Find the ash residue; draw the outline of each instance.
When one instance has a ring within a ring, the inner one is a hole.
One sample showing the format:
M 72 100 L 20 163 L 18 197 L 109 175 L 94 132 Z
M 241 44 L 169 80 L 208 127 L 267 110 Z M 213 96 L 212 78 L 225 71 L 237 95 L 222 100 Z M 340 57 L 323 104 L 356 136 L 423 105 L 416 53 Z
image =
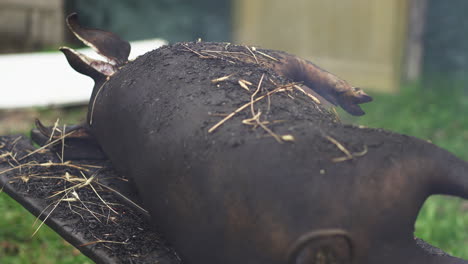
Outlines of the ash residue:
M 81 250 L 85 247 L 92 250 L 104 250 L 109 257 L 114 259 L 118 263 L 147 263 L 153 261 L 167 261 L 164 263 L 180 263 L 180 260 L 174 252 L 149 225 L 145 220 L 145 216 L 127 205 L 105 186 L 112 186 L 113 181 L 119 184 L 126 179 L 116 174 L 110 165 L 108 161 L 83 161 L 61 162 L 56 154 L 45 150 L 21 159 L 35 149 L 23 136 L 10 136 L 8 137 L 0 137 L 0 151 L 1 179 L 15 191 L 15 195 L 21 199 L 38 198 L 43 204 L 44 210 L 40 218 L 57 219 L 69 223 L 70 233 L 84 237 L 86 242 L 81 245 L 74 245 Z M 84 185 L 90 177 L 95 177 L 88 185 Z

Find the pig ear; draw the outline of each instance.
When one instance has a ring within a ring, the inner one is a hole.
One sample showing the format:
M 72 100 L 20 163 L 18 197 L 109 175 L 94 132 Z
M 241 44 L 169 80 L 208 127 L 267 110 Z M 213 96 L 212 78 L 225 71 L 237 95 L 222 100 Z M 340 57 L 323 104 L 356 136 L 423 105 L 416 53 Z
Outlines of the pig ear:
M 116 70 L 114 66 L 108 63 L 90 58 L 74 50 L 67 47 L 61 47 L 60 49 L 64 54 L 71 67 L 78 72 L 88 76 L 92 78 L 96 82 L 104 80 L 107 76 L 111 76 Z
M 110 60 L 112 64 L 119 66 L 127 62 L 130 51 L 130 44 L 126 41 L 122 40 L 120 37 L 113 33 L 97 29 L 84 28 L 79 24 L 78 17 L 77 13 L 71 13 L 66 19 L 67 24 L 72 33 L 86 45 L 94 49 L 98 53 Z
M 292 246 L 289 252 L 287 264 L 302 264 L 325 263 L 350 264 L 353 260 L 353 243 L 350 236 L 346 231 L 339 229 L 324 229 L 307 233 L 300 237 Z

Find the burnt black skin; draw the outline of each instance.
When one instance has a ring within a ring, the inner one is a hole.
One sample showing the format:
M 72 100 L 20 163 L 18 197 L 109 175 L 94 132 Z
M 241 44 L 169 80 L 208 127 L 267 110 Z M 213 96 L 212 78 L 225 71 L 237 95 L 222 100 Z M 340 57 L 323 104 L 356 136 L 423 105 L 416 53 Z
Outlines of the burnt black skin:
M 287 120 L 270 126 L 279 135 L 292 134 L 295 141 L 279 143 L 259 128 L 255 130 L 241 122 L 251 116 L 247 109 L 224 124 L 211 134 L 207 130 L 222 118 L 209 113 L 229 113 L 250 100 L 250 96 L 234 82 L 221 83 L 219 88 L 211 80 L 234 72 L 256 84 L 263 74 L 278 84 L 288 82 L 267 69 L 247 63 L 233 64 L 220 60 L 202 58 L 184 48 L 184 43 L 155 50 L 123 66 L 108 78 L 92 72 L 96 83 L 90 103 L 87 128 L 120 173 L 132 179 L 155 224 L 189 264 L 215 263 L 238 264 L 314 263 L 307 256 L 299 259 L 289 259 L 299 240 L 308 234 L 322 230 L 342 230 L 344 235 L 334 243 L 343 245 L 343 239 L 350 238 L 348 246 L 352 248 L 352 262 L 344 260 L 336 263 L 413 263 L 468 263 L 460 259 L 444 256 L 431 256 L 415 245 L 413 237 L 414 223 L 423 203 L 431 194 L 447 194 L 468 198 L 468 164 L 448 152 L 422 140 L 381 130 L 344 125 L 336 121 L 334 116 L 299 92 L 281 93 L 273 95 L 269 104 L 266 100 L 256 103 L 256 109 L 262 109 L 266 120 Z M 341 142 L 351 153 L 361 153 L 350 160 L 337 162 L 332 159 L 345 156 L 326 136 Z M 271 91 L 277 86 L 265 81 L 264 87 Z M 335 252 L 339 256 L 348 252 L 337 246 Z M 187 43 L 193 48 L 203 44 Z
M 288 124 L 277 127 L 276 131 L 284 133 L 293 127 L 294 143 L 279 144 L 271 138 L 261 138 L 240 122 L 239 118 L 230 121 L 213 134 L 207 133 L 208 127 L 219 119 L 207 115 L 220 107 L 204 102 L 222 100 L 216 92 L 202 91 L 216 89 L 209 78 L 201 78 L 211 62 L 189 54 L 176 55 L 175 48 L 167 48 L 146 55 L 127 65 L 106 83 L 97 99 L 90 130 L 116 167 L 134 180 L 146 206 L 161 231 L 189 263 L 284 263 L 291 246 L 301 235 L 314 230 L 337 228 L 348 231 L 353 240 L 355 251 L 355 263 L 467 263 L 454 258 L 429 256 L 416 246 L 413 239 L 414 222 L 423 203 L 430 194 L 443 193 L 468 198 L 467 164 L 449 153 L 429 143 L 410 137 L 373 129 L 358 128 L 337 123 L 328 115 L 306 118 L 291 110 Z M 330 135 L 357 152 L 368 146 L 367 154 L 349 161 L 334 163 L 331 159 L 344 155 L 322 135 Z M 309 101 L 293 101 L 285 95 L 274 96 L 272 106 L 299 103 L 305 112 L 317 111 Z M 198 61 L 200 85 L 190 85 L 194 76 L 185 73 L 196 69 L 186 60 L 173 61 L 174 56 L 184 56 Z M 242 102 L 225 99 L 225 113 L 233 110 Z M 150 63 L 160 63 L 167 66 L 154 70 Z M 231 138 L 238 138 L 240 143 L 232 145 Z M 287 117 L 272 115 L 273 120 Z

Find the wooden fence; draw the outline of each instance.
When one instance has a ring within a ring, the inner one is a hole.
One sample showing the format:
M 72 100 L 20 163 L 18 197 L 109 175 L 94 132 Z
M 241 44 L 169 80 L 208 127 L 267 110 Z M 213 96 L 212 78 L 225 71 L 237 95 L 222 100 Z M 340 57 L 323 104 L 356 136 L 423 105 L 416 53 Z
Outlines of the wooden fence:
M 48 48 L 55 48 L 64 42 L 64 21 L 63 0 L 0 0 L 0 53 L 24 51 Z
M 388 0 L 382 1 L 368 0 L 233 0 L 234 26 L 234 41 L 240 43 L 259 45 L 265 48 L 283 50 L 304 57 L 312 61 L 356 86 L 391 92 L 398 91 L 401 77 L 402 58 L 406 39 L 408 0 Z

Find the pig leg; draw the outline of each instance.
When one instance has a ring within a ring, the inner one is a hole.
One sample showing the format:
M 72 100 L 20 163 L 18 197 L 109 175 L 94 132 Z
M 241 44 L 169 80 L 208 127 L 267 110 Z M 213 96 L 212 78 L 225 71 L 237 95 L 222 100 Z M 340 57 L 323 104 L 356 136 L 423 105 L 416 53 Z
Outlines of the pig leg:
M 45 127 L 39 120 L 36 120 L 36 129 L 31 130 L 31 137 L 33 141 L 41 146 L 46 146 L 61 157 L 63 155 L 64 160 L 98 160 L 107 159 L 96 140 L 94 138 L 88 131 L 86 125 L 77 125 L 66 127 L 64 132 L 62 128 Z
M 278 61 L 274 63 L 269 63 L 269 67 L 273 68 L 277 73 L 294 81 L 301 82 L 334 105 L 339 105 L 350 114 L 358 116 L 365 115 L 364 111 L 360 108 L 359 104 L 366 103 L 372 101 L 372 97 L 366 94 L 362 89 L 351 86 L 350 84 L 309 61 L 303 59 L 283 52 L 270 52 L 278 58 Z

